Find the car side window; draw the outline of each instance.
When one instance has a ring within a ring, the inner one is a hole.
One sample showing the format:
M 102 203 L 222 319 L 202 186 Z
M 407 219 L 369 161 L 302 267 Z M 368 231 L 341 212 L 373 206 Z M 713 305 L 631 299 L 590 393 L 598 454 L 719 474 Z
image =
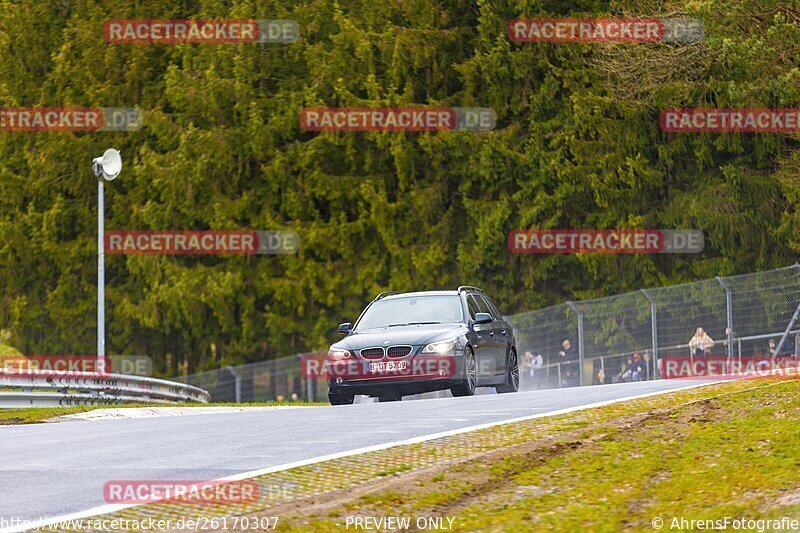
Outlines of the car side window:
M 499 310 L 494 302 L 488 297 L 484 296 L 483 298 L 486 302 L 490 309 L 495 319 L 502 320 L 503 316 Z
M 484 298 L 479 295 L 475 295 L 474 297 L 478 307 L 478 311 L 483 313 L 487 313 L 492 315 L 492 311 L 485 301 Z
M 475 299 L 472 294 L 468 294 L 466 298 L 469 312 L 471 319 L 476 319 L 476 313 L 481 312 Z

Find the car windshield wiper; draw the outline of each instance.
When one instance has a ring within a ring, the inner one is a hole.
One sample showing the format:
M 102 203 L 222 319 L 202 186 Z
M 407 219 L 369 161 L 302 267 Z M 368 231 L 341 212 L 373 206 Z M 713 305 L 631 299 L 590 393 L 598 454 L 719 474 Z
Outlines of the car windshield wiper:
M 440 324 L 443 322 L 436 322 L 430 321 L 432 322 L 414 322 L 398 324 L 392 324 L 385 326 L 388 327 L 404 326 L 413 325 L 423 325 L 436 324 Z

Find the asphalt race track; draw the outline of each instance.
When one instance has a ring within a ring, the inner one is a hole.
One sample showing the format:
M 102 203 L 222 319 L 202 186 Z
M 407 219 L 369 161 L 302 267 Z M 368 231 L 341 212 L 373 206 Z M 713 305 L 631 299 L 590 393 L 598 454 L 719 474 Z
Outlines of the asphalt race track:
M 420 400 L 411 402 L 377 403 L 344 406 L 148 418 L 68 422 L 36 425 L 0 427 L 0 517 L 36 520 L 69 514 L 104 505 L 103 486 L 108 480 L 208 480 L 345 451 L 463 428 L 624 398 L 698 385 L 704 382 L 670 380 L 578 388 L 522 392 L 515 394 Z

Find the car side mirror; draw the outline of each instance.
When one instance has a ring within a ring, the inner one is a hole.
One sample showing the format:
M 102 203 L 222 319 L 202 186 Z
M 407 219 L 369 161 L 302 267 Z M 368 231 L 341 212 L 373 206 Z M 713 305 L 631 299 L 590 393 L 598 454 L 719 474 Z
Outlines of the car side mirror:
M 474 322 L 474 324 L 483 324 L 492 322 L 492 318 L 491 314 L 487 313 L 483 313 L 479 312 L 478 314 L 477 312 Z
M 352 327 L 352 323 L 343 323 L 338 326 L 337 331 L 337 332 L 342 334 L 346 334 L 350 333 Z

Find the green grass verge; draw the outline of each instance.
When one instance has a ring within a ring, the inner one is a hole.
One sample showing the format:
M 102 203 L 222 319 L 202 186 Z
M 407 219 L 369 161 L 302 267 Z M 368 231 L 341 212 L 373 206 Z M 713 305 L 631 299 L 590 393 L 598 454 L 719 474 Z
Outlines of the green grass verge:
M 663 530 L 669 530 L 675 519 L 699 520 L 800 518 L 800 381 L 779 383 L 751 383 L 749 390 L 736 383 L 701 389 L 706 394 L 684 404 L 614 416 L 620 407 L 599 408 L 608 415 L 603 421 L 588 426 L 576 425 L 574 430 L 558 432 L 540 440 L 534 433 L 527 442 L 495 450 L 434 472 L 423 471 L 393 478 L 370 490 L 350 497 L 345 493 L 300 508 L 288 509 L 283 524 L 286 530 L 334 531 L 343 529 L 347 517 L 408 516 L 414 521 L 420 517 L 450 517 L 455 530 L 468 531 L 655 531 L 652 520 L 661 518 Z M 683 530 L 702 529 L 683 525 Z
M 51 408 L 42 408 L 0 409 L 0 425 L 14 425 L 40 423 L 50 418 L 70 414 L 80 413 L 93 409 L 90 407 L 57 407 Z

